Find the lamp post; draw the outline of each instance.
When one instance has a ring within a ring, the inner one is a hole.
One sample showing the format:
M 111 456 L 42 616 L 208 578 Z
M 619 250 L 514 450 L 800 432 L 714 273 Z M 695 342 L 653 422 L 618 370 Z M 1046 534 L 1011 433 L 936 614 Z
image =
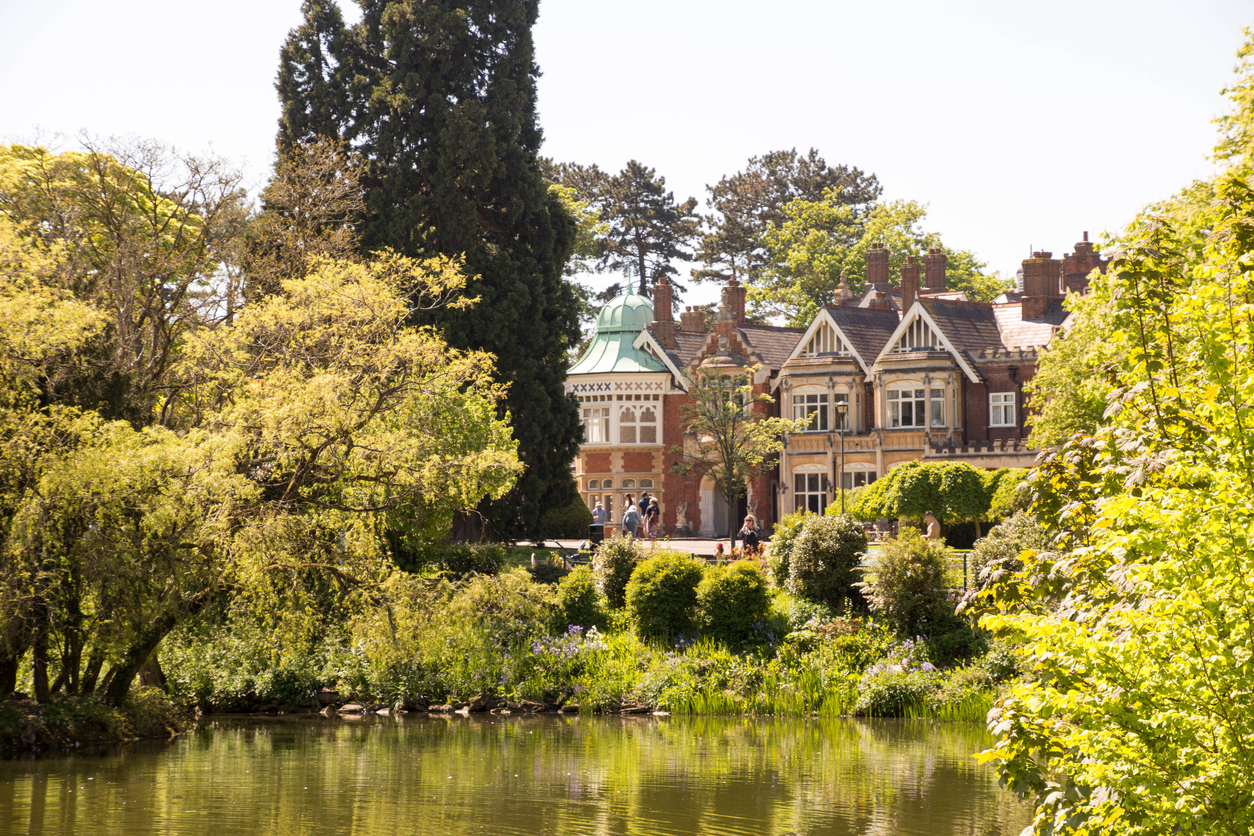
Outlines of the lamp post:
M 848 410 L 848 401 L 841 401 L 834 404 L 839 417 L 840 449 L 841 456 L 840 461 L 840 469 L 838 475 L 838 490 L 840 491 L 841 507 L 841 511 L 842 517 L 845 513 L 845 500 L 843 484 L 843 479 L 845 464 L 845 447 L 844 436 L 846 424 L 846 417 Z

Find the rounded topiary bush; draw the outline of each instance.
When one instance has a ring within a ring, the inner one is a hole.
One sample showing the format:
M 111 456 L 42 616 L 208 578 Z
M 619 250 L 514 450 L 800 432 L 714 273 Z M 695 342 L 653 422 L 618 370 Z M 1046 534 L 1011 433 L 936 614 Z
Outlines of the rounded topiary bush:
M 663 552 L 640 563 L 632 574 L 626 588 L 626 603 L 635 623 L 638 634 L 643 638 L 668 640 L 693 629 L 693 618 L 697 597 L 697 588 L 703 577 L 703 565 L 690 557 L 676 552 Z
M 771 602 L 766 578 L 754 562 L 740 561 L 728 567 L 712 567 L 707 570 L 697 589 L 698 622 L 703 634 L 732 646 L 741 646 L 753 642 L 769 613 Z
M 949 604 L 944 578 L 948 553 L 943 543 L 922 539 L 915 531 L 907 530 L 897 539 L 886 544 L 876 555 L 871 567 L 871 578 L 863 584 L 864 592 L 872 610 L 884 616 L 902 636 L 928 635 L 935 630 L 946 630 L 952 625 L 953 607 Z
M 593 559 L 593 571 L 597 587 L 613 609 L 621 609 L 625 604 L 625 598 L 628 581 L 636 567 L 643 558 L 643 548 L 640 542 L 631 537 L 615 537 L 604 541 L 599 545 Z
M 587 538 L 593 519 L 592 513 L 579 495 L 575 494 L 572 500 L 564 505 L 548 509 L 541 517 L 541 534 L 546 539 L 571 538 Z
M 591 569 L 585 565 L 575 568 L 559 582 L 557 591 L 554 624 L 555 631 L 564 632 L 571 625 L 586 627 L 595 626 L 602 630 L 606 625 L 607 617 L 603 597 L 596 587 L 595 579 Z
M 863 527 L 848 515 L 828 516 L 811 515 L 806 517 L 792 546 L 786 588 L 794 594 L 824 603 L 838 611 L 842 609 L 846 600 L 861 600 L 855 584 L 859 582 L 859 566 L 867 550 L 867 539 Z
M 796 539 L 808 515 L 805 511 L 786 515 L 775 524 L 767 550 L 767 564 L 773 581 L 777 587 L 782 588 L 786 585 L 790 571 L 792 550 Z

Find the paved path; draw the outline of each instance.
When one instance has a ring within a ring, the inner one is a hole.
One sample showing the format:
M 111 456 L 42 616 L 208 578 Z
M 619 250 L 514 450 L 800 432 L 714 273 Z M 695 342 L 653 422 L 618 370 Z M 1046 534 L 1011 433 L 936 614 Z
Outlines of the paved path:
M 727 538 L 721 540 L 697 538 L 680 539 L 660 540 L 656 541 L 658 546 L 702 556 L 713 556 L 716 552 L 716 545 L 721 542 L 725 551 L 729 547 Z M 548 548 L 561 548 L 571 551 L 576 551 L 584 541 L 575 539 L 565 539 L 558 541 L 550 540 L 544 541 L 544 546 Z M 641 540 L 647 549 L 649 540 Z

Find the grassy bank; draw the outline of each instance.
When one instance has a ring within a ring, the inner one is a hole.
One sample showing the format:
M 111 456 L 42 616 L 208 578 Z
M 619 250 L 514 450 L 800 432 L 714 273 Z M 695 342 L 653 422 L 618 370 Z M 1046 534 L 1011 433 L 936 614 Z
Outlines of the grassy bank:
M 168 694 L 153 688 L 136 688 L 121 708 L 110 707 L 94 695 L 62 695 L 49 702 L 37 703 L 20 693 L 0 702 L 0 756 L 9 757 L 19 754 L 73 749 L 86 744 L 130 742 L 137 739 L 167 737 L 179 732 L 191 716 L 186 709 L 178 707 Z

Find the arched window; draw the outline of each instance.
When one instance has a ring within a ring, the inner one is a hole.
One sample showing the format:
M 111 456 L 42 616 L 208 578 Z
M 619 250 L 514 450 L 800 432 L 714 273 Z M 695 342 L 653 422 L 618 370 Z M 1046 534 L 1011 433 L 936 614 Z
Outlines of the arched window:
M 609 479 L 604 479 L 606 480 L 602 480 L 601 487 L 603 489 L 611 489 L 613 486 L 613 480 Z
M 594 479 L 588 480 L 587 485 L 587 490 L 595 490 L 599 489 L 600 485 L 599 480 Z
M 647 488 L 654 488 L 654 480 L 645 478 L 640 480 L 640 486 L 642 489 Z
M 639 413 L 639 442 L 643 444 L 658 444 L 658 419 L 657 408 L 653 406 L 643 406 Z
M 619 423 L 619 443 L 624 444 L 633 444 L 637 443 L 637 412 L 635 407 L 629 406 L 624 406 L 620 408 L 618 417 Z
M 621 485 L 622 489 L 626 489 L 633 488 L 636 486 L 635 480 L 629 478 L 627 479 L 623 479 Z

